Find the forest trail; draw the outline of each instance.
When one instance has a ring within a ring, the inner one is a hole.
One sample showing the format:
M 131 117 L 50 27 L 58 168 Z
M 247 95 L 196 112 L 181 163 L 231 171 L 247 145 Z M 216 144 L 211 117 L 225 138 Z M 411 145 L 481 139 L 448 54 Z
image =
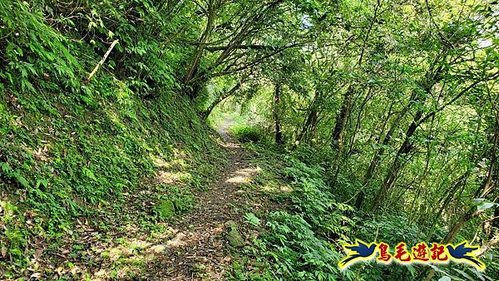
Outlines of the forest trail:
M 26 272 L 30 279 L 43 279 L 44 274 L 52 279 L 56 276 L 65 276 L 72 280 L 218 280 L 226 280 L 230 271 L 236 249 L 247 245 L 258 233 L 244 222 L 244 214 L 272 208 L 271 201 L 258 190 L 250 187 L 254 178 L 262 171 L 253 161 L 258 156 L 245 149 L 229 135 L 228 131 L 234 120 L 228 119 L 222 122 L 217 130 L 221 137 L 220 144 L 226 152 L 227 160 L 224 167 L 211 176 L 215 179 L 205 188 L 195 193 L 195 203 L 192 209 L 186 213 L 178 215 L 167 222 L 154 223 L 155 228 L 144 227 L 144 221 L 133 221 L 121 224 L 119 214 L 107 224 L 112 225 L 109 229 L 99 229 L 87 221 L 78 221 L 79 226 L 77 238 L 67 238 L 56 251 L 40 250 L 39 256 L 35 257 L 35 266 Z M 149 209 L 152 203 L 146 199 L 132 199 L 142 192 L 155 193 L 146 189 L 136 194 L 130 194 L 130 206 L 126 212 L 132 213 L 136 210 L 131 207 Z M 71 261 L 71 267 L 61 266 L 63 258 Z M 43 273 L 37 269 L 45 269 L 51 271 Z
M 230 127 L 235 123 L 235 120 L 231 118 L 225 118 L 218 127 L 217 130 L 218 134 L 221 136 L 224 141 L 225 142 L 224 147 L 228 148 L 231 147 L 231 144 L 236 144 L 236 146 L 239 146 L 234 139 L 230 136 L 229 131 Z
M 227 165 L 218 178 L 205 192 L 200 192 L 197 196 L 197 203 L 193 210 L 184 216 L 174 227 L 176 232 L 174 238 L 166 243 L 165 257 L 157 260 L 154 266 L 148 268 L 147 279 L 162 280 L 224 280 L 232 259 L 229 249 L 228 234 L 233 224 L 237 225 L 237 233 L 240 234 L 242 225 L 241 220 L 243 216 L 241 212 L 244 208 L 257 209 L 262 207 L 262 202 L 251 196 L 242 188 L 244 184 L 250 183 L 252 178 L 258 173 L 259 169 L 250 163 L 251 155 L 245 150 L 229 135 L 227 131 L 231 124 L 231 120 L 225 120 L 218 131 L 224 141 L 223 146 L 227 151 L 229 157 Z

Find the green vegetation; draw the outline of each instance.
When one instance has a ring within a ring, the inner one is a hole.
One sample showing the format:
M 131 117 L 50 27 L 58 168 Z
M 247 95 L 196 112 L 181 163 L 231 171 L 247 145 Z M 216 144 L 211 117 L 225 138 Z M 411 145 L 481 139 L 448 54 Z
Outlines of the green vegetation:
M 261 130 L 257 127 L 250 127 L 242 125 L 243 126 L 235 126 L 231 128 L 231 134 L 239 140 L 239 141 L 244 143 L 249 142 L 260 142 L 262 139 L 263 135 Z
M 78 239 L 77 223 L 93 218 L 92 225 L 103 230 L 123 226 L 136 221 L 140 227 L 171 217 L 168 202 L 173 205 L 175 215 L 188 211 L 194 200 L 188 189 L 202 189 L 216 170 L 216 165 L 223 162 L 222 155 L 205 124 L 200 121 L 187 98 L 177 94 L 163 84 L 152 90 L 151 84 L 138 85 L 134 79 L 120 79 L 118 74 L 102 70 L 88 84 L 83 69 L 91 69 L 99 59 L 98 55 L 105 45 L 97 39 L 102 38 L 102 21 L 97 18 L 113 14 L 119 18 L 121 13 L 102 4 L 94 6 L 110 14 L 98 14 L 91 2 L 80 8 L 95 18 L 86 18 L 85 13 L 71 19 L 58 13 L 74 9 L 63 4 L 29 4 L 19 1 L 0 1 L 1 30 L 1 58 L 5 63 L 0 74 L 0 117 L 1 121 L 0 140 L 0 239 L 2 250 L 0 261 L 0 275 L 8 278 L 31 264 L 31 259 L 37 248 L 49 246 L 53 249 L 69 240 Z M 120 53 L 128 58 L 147 53 L 151 63 L 163 64 L 162 54 L 155 54 L 144 41 L 136 42 L 144 47 L 128 47 L 125 37 L 120 37 Z M 161 66 L 151 65 L 150 73 L 164 83 L 167 72 L 171 81 L 174 77 Z M 93 37 L 77 40 L 77 31 L 93 33 Z M 122 68 L 132 68 L 145 62 L 129 60 Z M 56 258 L 50 249 L 44 255 Z M 62 17 L 49 19 L 49 15 L 58 15 Z M 155 94 L 147 100 L 145 93 Z M 141 70 L 136 75 L 143 75 L 147 71 Z M 160 196 L 168 196 L 167 202 Z M 119 66 L 110 66 L 117 71 Z M 72 32 L 61 33 L 66 29 Z
M 499 208 L 499 37 L 499 9 L 496 1 L 425 0 L 421 1 L 350 0 L 192 0 L 92 0 L 70 1 L 40 0 L 0 0 L 0 275 L 1 280 L 82 280 L 138 278 L 180 278 L 260 280 L 494 280 L 498 276 Z M 367 261 L 340 272 L 337 263 L 345 254 L 342 245 L 358 238 L 368 242 L 454 243 L 466 240 L 479 247 L 478 256 L 488 265 L 485 273 L 465 265 L 382 265 Z
M 366 241 L 381 241 L 395 245 L 401 241 L 414 245 L 420 241 L 427 239 L 432 241 L 436 238 L 425 238 L 423 228 L 404 213 L 393 213 L 365 214 L 350 205 L 341 202 L 338 195 L 333 193 L 324 181 L 324 171 L 319 162 L 322 157 L 311 157 L 308 149 L 294 151 L 283 159 L 278 156 L 282 151 L 269 149 L 268 145 L 248 146 L 264 156 L 255 161 L 267 172 L 255 179 L 250 188 L 262 191 L 285 209 L 270 212 L 266 211 L 255 214 L 249 212 L 245 216 L 245 222 L 250 228 L 258 230 L 260 234 L 252 240 L 250 245 L 241 250 L 241 255 L 232 265 L 231 280 L 396 280 L 401 278 L 405 280 L 415 280 L 429 273 L 428 268 L 413 265 L 403 266 L 381 266 L 373 262 L 356 265 L 342 272 L 337 267 L 338 260 L 344 256 L 341 245 L 345 242 L 353 242 L 351 237 L 361 238 Z M 487 271 L 483 273 L 472 268 L 464 266 L 443 266 L 434 268 L 443 280 L 448 277 L 452 280 L 494 280 L 497 265 L 494 260 L 496 253 L 481 257 L 488 265 Z M 435 227 L 433 235 L 439 240 L 446 235 L 447 230 L 442 227 Z

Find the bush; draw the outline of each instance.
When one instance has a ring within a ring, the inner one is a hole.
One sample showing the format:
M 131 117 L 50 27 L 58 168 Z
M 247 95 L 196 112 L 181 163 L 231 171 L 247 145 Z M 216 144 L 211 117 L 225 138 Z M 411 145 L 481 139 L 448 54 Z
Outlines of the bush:
M 259 142 L 263 140 L 263 137 L 264 133 L 262 129 L 258 127 L 254 126 L 250 126 L 243 125 L 239 126 L 235 126 L 231 128 L 231 133 L 235 138 L 241 142 L 245 143 L 250 142 Z
M 242 274 L 240 268 L 234 270 L 238 280 L 336 280 L 342 278 L 346 280 L 357 280 L 353 271 L 340 272 L 336 264 L 343 255 L 336 246 L 340 240 L 342 241 L 350 237 L 355 222 L 346 215 L 353 212 L 351 206 L 337 202 L 323 179 L 323 169 L 317 165 L 308 165 L 293 157 L 285 157 L 285 166 L 277 172 L 280 178 L 287 180 L 293 191 L 287 195 L 290 204 L 286 210 L 273 212 L 263 219 L 266 223 L 258 238 L 253 241 L 254 249 L 246 249 L 246 253 L 256 260 L 260 259 L 258 264 L 250 264 L 247 268 L 260 267 L 261 274 L 257 277 Z M 265 260 L 261 260 L 262 256 Z

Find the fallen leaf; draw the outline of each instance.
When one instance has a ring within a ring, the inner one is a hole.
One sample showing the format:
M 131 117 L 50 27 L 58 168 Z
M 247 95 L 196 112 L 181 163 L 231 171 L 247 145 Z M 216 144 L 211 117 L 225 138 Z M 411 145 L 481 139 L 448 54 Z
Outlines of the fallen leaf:
M 7 255 L 7 247 L 3 245 L 2 244 L 1 252 L 2 258 L 5 258 Z
M 30 277 L 30 279 L 40 279 L 42 275 L 40 274 L 42 273 L 33 273 Z

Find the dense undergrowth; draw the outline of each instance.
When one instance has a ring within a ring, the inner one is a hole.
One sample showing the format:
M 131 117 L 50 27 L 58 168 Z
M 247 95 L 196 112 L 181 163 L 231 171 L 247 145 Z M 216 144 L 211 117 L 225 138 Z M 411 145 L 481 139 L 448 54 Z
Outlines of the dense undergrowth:
M 337 265 L 340 259 L 346 255 L 342 247 L 345 243 L 353 243 L 356 238 L 366 241 L 382 241 L 393 245 L 404 240 L 408 245 L 428 240 L 439 241 L 445 236 L 446 230 L 440 228 L 432 233 L 427 233 L 406 214 L 391 212 L 372 214 L 360 212 L 338 195 L 346 193 L 341 187 L 333 190 L 327 185 L 325 169 L 327 153 L 321 153 L 311 147 L 302 147 L 292 150 L 288 150 L 271 143 L 269 136 L 263 135 L 248 140 L 244 132 L 253 131 L 265 132 L 263 128 L 254 130 L 255 124 L 249 124 L 246 129 L 242 118 L 237 119 L 232 130 L 246 143 L 246 147 L 259 155 L 254 161 L 264 171 L 253 182 L 250 187 L 265 193 L 280 207 L 270 212 L 262 211 L 256 214 L 250 213 L 245 217 L 248 226 L 259 232 L 250 245 L 239 251 L 239 257 L 233 264 L 231 280 L 417 280 L 424 279 L 431 268 L 437 272 L 434 280 L 493 280 L 497 272 L 497 267 L 492 254 L 481 258 L 488 264 L 487 272 L 480 272 L 473 268 L 455 264 L 437 267 L 433 266 L 413 265 L 402 266 L 398 265 L 387 266 L 369 262 L 356 265 L 341 272 Z M 315 156 L 311 157 L 311 150 L 315 150 Z
M 57 266 L 67 267 L 57 261 L 69 258 L 60 252 L 62 246 L 78 238 L 83 225 L 98 229 L 104 233 L 108 230 L 133 223 L 138 227 L 145 227 L 187 210 L 193 203 L 191 188 L 203 188 L 222 158 L 211 132 L 199 119 L 190 101 L 175 88 L 164 84 L 174 79 L 165 62 L 172 63 L 175 59 L 161 60 L 165 54 L 146 32 L 135 33 L 141 26 L 128 22 L 118 10 L 127 8 L 123 6 L 106 10 L 107 2 L 93 7 L 92 18 L 63 18 L 65 5 L 52 5 L 57 11 L 44 11 L 42 1 L 29 4 L 24 2 L 1 0 L 0 5 L 1 30 L 0 56 L 2 60 L 2 69 L 0 73 L 0 195 L 0 274 L 1 278 L 29 277 L 34 271 L 44 273 L 33 277 L 53 279 Z M 86 76 L 99 60 L 106 45 L 96 41 L 106 29 L 103 11 L 117 20 L 121 26 L 117 54 L 123 58 L 117 67 L 112 60 L 110 67 L 128 72 L 128 77 L 102 69 L 88 82 Z M 82 40 L 77 37 L 82 23 L 88 24 L 90 33 Z M 137 5 L 138 12 L 144 13 L 147 8 Z M 137 58 L 147 54 L 147 59 L 138 63 Z M 91 6 L 80 6 L 84 10 Z
M 146 251 L 125 235 L 138 230 L 150 233 L 135 236 L 164 241 L 173 238 L 164 223 L 189 210 L 195 203 L 194 190 L 203 189 L 225 159 L 204 119 L 213 124 L 221 125 L 260 156 L 255 160 L 263 171 L 249 187 L 263 190 L 281 207 L 269 213 L 246 213 L 246 223 L 260 234 L 237 254 L 231 277 L 240 280 L 412 280 L 435 276 L 443 280 L 489 280 L 498 275 L 497 251 L 498 217 L 497 188 L 499 139 L 497 25 L 497 6 L 487 1 L 320 1 L 272 0 L 214 1 L 98 0 L 65 1 L 45 0 L 0 0 L 0 279 L 92 279 L 88 268 L 108 267 L 102 278 L 124 278 L 129 272 L 118 267 L 141 268 L 147 263 L 142 257 L 124 258 L 121 250 Z M 445 267 L 356 265 L 340 273 L 336 263 L 344 255 L 341 245 L 357 239 L 398 243 L 471 241 L 484 248 L 481 258 L 489 266 L 485 273 L 454 264 Z M 140 269 L 127 277 L 141 277 Z

